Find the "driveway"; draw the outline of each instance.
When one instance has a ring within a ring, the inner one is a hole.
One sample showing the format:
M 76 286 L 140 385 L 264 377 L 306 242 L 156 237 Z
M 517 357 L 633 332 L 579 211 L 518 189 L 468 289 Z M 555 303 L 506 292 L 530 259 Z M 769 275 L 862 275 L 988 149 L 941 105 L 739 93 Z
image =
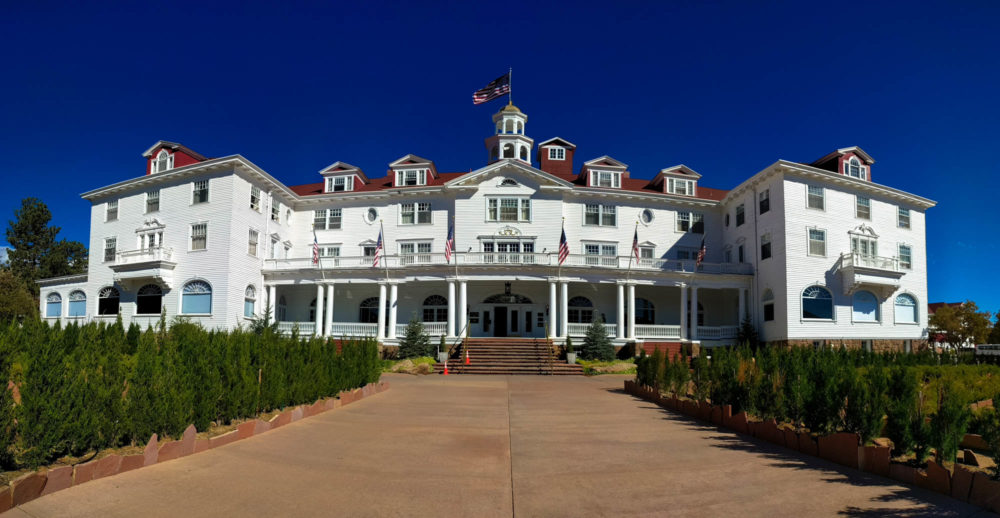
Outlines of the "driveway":
M 390 376 L 391 390 L 340 409 L 287 425 L 260 436 L 192 456 L 85 484 L 33 501 L 3 517 L 141 516 L 471 516 L 739 516 L 988 516 L 986 512 L 946 497 L 845 468 L 675 415 L 622 392 L 623 377 L 465 376 Z

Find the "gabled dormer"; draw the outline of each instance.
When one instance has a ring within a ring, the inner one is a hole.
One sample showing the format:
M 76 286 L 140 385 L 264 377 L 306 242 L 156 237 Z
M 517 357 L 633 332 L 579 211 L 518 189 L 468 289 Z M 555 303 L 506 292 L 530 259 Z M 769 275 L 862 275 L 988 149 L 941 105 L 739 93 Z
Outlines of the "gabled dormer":
M 540 169 L 551 174 L 568 176 L 573 174 L 573 157 L 576 146 L 568 141 L 558 137 L 546 140 L 538 145 L 538 150 L 537 157 Z
M 602 157 L 585 162 L 582 167 L 578 179 L 585 181 L 588 187 L 621 188 L 624 179 L 629 178 L 628 165 L 607 156 Z
M 353 191 L 365 184 L 370 183 L 368 179 L 360 168 L 343 162 L 338 161 L 321 170 L 320 173 L 324 178 L 324 193 Z
M 394 187 L 399 187 L 422 186 L 430 184 L 434 178 L 439 177 L 433 162 L 415 155 L 409 154 L 389 164 L 390 172 Z
M 146 175 L 162 173 L 172 169 L 186 166 L 207 160 L 204 156 L 180 144 L 161 140 L 145 151 L 142 156 L 147 159 Z
M 689 196 L 693 197 L 697 195 L 697 182 L 701 175 L 690 168 L 682 164 L 662 169 L 651 183 L 656 188 L 667 194 L 682 196 Z
M 855 146 L 839 149 L 809 164 L 815 167 L 866 181 L 871 181 L 871 165 L 875 162 L 873 158 L 860 148 Z

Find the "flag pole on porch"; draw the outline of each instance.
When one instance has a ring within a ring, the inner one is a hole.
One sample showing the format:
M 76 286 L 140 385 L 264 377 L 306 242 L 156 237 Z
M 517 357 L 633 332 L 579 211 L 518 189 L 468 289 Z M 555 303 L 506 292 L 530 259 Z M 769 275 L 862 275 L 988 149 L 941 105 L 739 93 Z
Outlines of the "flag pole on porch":
M 639 251 L 637 231 L 639 221 L 637 220 L 636 222 L 633 241 L 632 246 L 632 252 L 629 257 L 630 257 L 629 264 L 627 272 L 627 280 L 630 280 L 630 276 L 633 259 L 634 256 L 636 261 L 640 260 L 639 259 Z
M 385 273 L 387 284 L 389 279 L 387 264 L 388 262 L 387 258 L 387 254 L 385 254 L 385 245 L 384 228 L 383 221 L 384 220 L 380 219 L 380 237 L 382 237 L 382 254 L 383 266 Z

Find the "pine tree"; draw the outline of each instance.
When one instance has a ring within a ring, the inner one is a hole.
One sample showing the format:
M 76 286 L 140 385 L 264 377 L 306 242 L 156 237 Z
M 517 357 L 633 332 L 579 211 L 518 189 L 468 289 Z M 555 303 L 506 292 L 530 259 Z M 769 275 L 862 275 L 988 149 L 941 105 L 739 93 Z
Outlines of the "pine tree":
M 431 345 L 429 336 L 426 332 L 423 323 L 418 320 L 414 315 L 408 323 L 405 329 L 404 337 L 400 340 L 399 353 L 399 358 L 413 358 L 427 356 L 433 356 L 433 346 Z
M 22 200 L 21 208 L 14 213 L 15 219 L 7 223 L 6 240 L 12 247 L 8 254 L 8 266 L 13 274 L 19 278 L 37 296 L 38 288 L 34 281 L 44 278 L 75 274 L 85 272 L 87 268 L 87 249 L 83 244 L 75 241 L 55 240 L 61 227 L 49 226 L 52 216 L 46 205 L 37 198 L 30 197 Z
M 583 345 L 581 349 L 581 358 L 589 360 L 610 361 L 614 359 L 614 349 L 610 339 L 608 338 L 606 329 L 601 320 L 597 319 L 592 322 L 588 327 L 583 341 Z

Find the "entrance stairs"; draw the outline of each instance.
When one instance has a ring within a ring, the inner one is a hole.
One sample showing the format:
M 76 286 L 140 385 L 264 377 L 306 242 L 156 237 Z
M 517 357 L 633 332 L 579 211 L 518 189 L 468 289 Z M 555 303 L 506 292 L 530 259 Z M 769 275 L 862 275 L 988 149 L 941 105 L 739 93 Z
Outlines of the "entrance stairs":
M 449 374 L 533 375 L 583 375 L 583 367 L 575 364 L 571 365 L 559 359 L 558 351 L 549 340 L 530 338 L 467 338 L 463 343 L 448 364 Z M 436 363 L 435 372 L 444 373 L 444 363 Z M 465 365 L 466 352 L 468 352 L 470 363 Z

